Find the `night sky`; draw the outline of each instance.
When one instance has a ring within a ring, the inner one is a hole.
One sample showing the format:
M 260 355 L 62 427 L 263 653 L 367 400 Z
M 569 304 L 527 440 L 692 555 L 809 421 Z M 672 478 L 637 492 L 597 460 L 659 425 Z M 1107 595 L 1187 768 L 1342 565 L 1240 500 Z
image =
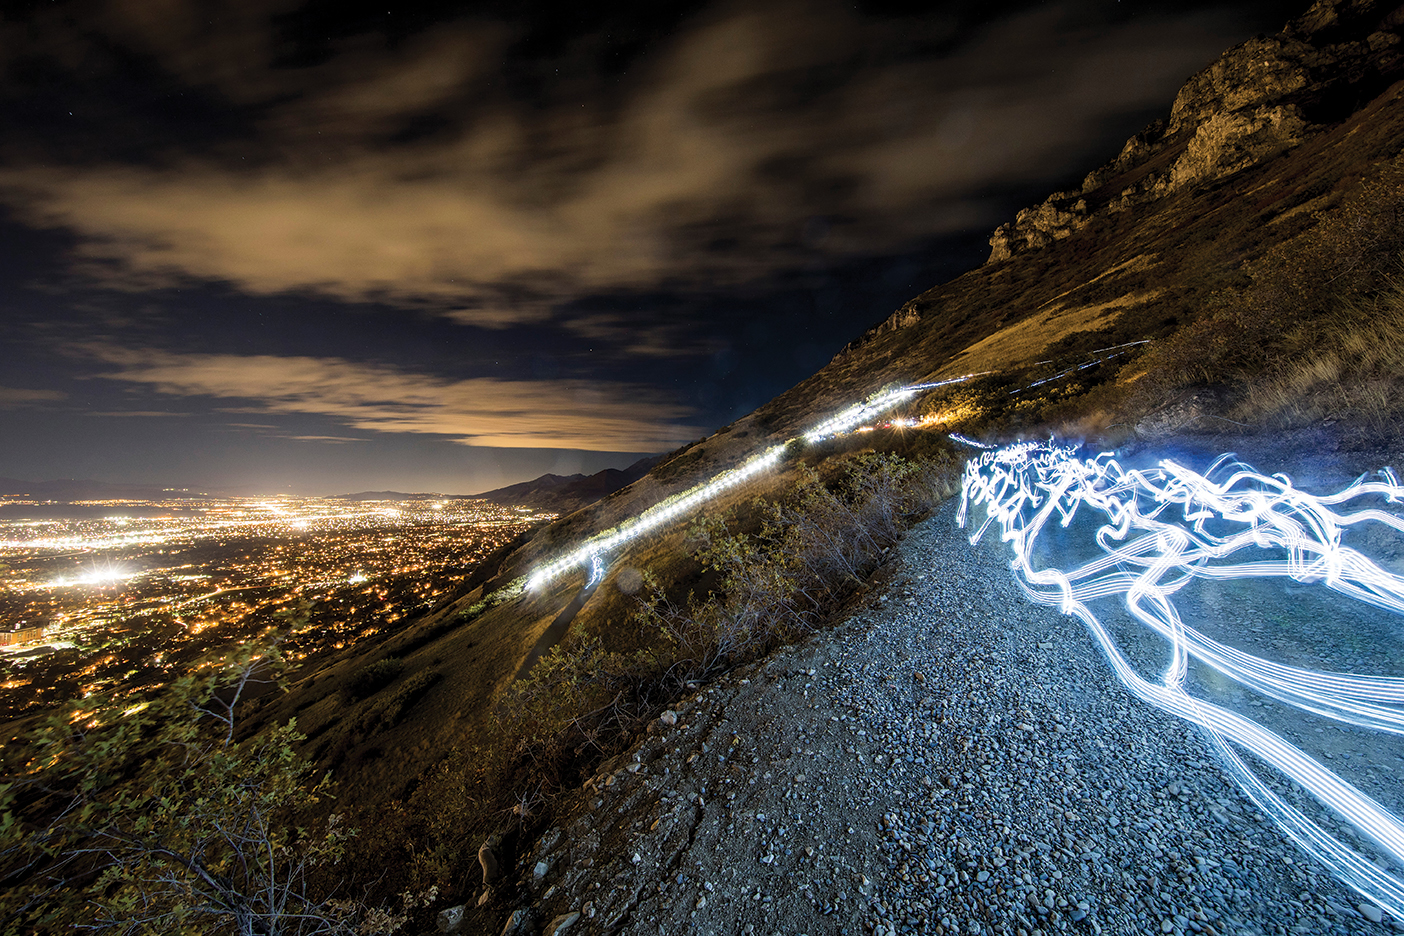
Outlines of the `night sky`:
M 0 25 L 0 476 L 34 480 L 72 478 L 246 491 L 327 494 L 366 489 L 468 493 L 550 473 L 594 472 L 698 438 L 752 410 L 823 366 L 840 347 L 916 294 L 984 261 L 990 230 L 1056 188 L 1071 186 L 1169 105 L 1182 82 L 1232 44 L 1279 28 L 1306 3 L 1069 0 L 1049 3 L 870 4 L 797 2 L 523 5 L 274 0 L 7 1 Z

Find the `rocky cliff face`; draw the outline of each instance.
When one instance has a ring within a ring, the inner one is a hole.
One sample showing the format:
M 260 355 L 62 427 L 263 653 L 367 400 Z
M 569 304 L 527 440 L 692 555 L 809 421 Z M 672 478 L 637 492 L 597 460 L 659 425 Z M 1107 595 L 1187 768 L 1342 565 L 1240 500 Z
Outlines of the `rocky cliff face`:
M 1039 205 L 1020 211 L 1015 220 L 1000 226 L 991 234 L 989 264 L 1045 247 L 1087 226 L 1095 213 L 1127 211 L 1187 189 L 1217 183 L 1288 150 L 1343 119 L 1404 72 L 1400 32 L 1404 11 L 1372 0 L 1321 0 L 1277 35 L 1252 39 L 1226 52 L 1221 58 L 1189 80 L 1178 93 L 1169 115 L 1130 139 L 1115 160 L 1089 174 L 1078 191 L 1056 192 Z

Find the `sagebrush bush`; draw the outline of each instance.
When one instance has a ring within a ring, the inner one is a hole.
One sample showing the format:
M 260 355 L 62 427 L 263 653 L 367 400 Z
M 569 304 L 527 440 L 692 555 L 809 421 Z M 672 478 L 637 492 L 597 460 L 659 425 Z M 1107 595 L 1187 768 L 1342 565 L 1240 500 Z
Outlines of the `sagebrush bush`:
M 302 739 L 293 722 L 269 728 L 243 741 L 237 740 L 236 710 L 244 693 L 281 669 L 275 648 L 247 645 L 226 661 L 212 661 L 179 678 L 142 706 L 116 691 L 82 699 L 44 721 L 22 743 L 5 746 L 0 801 L 0 929 L 7 933 L 51 933 L 84 930 L 115 933 L 252 934 L 351 936 L 396 932 L 408 917 L 362 903 L 339 891 L 337 867 L 355 833 L 337 814 L 319 814 L 318 803 L 332 795 L 332 783 L 294 750 Z
M 388 685 L 401 675 L 405 665 L 403 661 L 396 657 L 387 657 L 359 668 L 351 674 L 346 685 L 346 694 L 352 701 L 366 698 Z
M 664 636 L 671 657 L 666 673 L 670 681 L 683 683 L 707 678 L 720 670 L 751 659 L 815 627 L 828 604 L 847 589 L 860 584 L 910 522 L 951 491 L 952 460 L 913 462 L 894 455 L 863 454 L 853 459 L 844 475 L 833 486 L 825 485 L 815 470 L 802 465 L 796 490 L 784 500 L 753 505 L 760 524 L 757 533 L 728 532 L 725 520 L 709 516 L 693 523 L 692 538 L 702 544 L 696 558 L 718 576 L 719 587 L 707 595 L 673 599 L 648 578 L 637 616 L 640 625 Z

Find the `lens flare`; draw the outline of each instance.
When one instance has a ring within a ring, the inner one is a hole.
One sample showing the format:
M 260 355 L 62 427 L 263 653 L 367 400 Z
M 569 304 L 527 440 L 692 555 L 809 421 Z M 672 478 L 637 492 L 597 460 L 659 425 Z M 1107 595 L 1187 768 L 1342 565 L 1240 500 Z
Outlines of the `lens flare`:
M 77 585 L 100 587 L 111 585 L 139 576 L 141 572 L 131 571 L 119 565 L 106 563 L 101 565 L 95 564 L 87 569 L 70 576 L 59 577 L 51 583 L 54 587 L 65 587 Z
M 986 517 L 970 538 L 973 544 L 994 524 L 1014 553 L 1012 565 L 1025 592 L 1035 601 L 1056 606 L 1085 623 L 1120 679 L 1135 696 L 1204 729 L 1225 768 L 1246 794 L 1293 841 L 1351 887 L 1398 919 L 1404 919 L 1404 881 L 1332 835 L 1272 790 L 1238 752 L 1243 750 L 1281 773 L 1378 845 L 1394 862 L 1404 867 L 1404 822 L 1390 810 L 1273 731 L 1252 720 L 1192 694 L 1185 685 L 1191 661 L 1290 707 L 1360 729 L 1404 736 L 1404 678 L 1309 670 L 1274 662 L 1215 641 L 1183 621 L 1172 597 L 1192 582 L 1276 577 L 1316 586 L 1393 613 L 1404 613 L 1404 580 L 1342 542 L 1343 534 L 1356 528 L 1397 541 L 1404 532 L 1404 518 L 1378 506 L 1404 503 L 1404 490 L 1388 468 L 1374 482 L 1362 478 L 1338 493 L 1318 497 L 1297 489 L 1286 475 L 1265 476 L 1224 455 L 1202 475 L 1167 459 L 1147 471 L 1125 470 L 1110 454 L 1079 460 L 1073 449 L 1048 443 L 1021 443 L 981 454 L 966 465 L 958 521 L 965 527 L 971 507 L 983 506 Z M 1158 683 L 1138 674 L 1089 603 L 1119 595 L 1133 618 L 1170 642 L 1170 657 Z M 1034 551 L 1051 520 L 1067 530 L 1080 511 L 1092 515 L 1100 557 L 1070 570 L 1035 565 Z

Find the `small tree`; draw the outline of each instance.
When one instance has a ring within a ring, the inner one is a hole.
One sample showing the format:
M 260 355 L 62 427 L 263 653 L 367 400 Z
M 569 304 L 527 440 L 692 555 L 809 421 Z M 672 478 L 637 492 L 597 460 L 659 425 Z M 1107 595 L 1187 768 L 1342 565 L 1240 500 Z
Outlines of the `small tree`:
M 377 911 L 368 914 L 353 902 L 316 898 L 308 876 L 338 861 L 349 831 L 334 814 L 314 829 L 295 825 L 331 789 L 329 778 L 314 779 L 292 745 L 301 740 L 292 721 L 239 742 L 235 730 L 236 709 L 255 682 L 272 677 L 281 662 L 274 650 L 247 648 L 234 658 L 180 677 L 149 703 L 124 705 L 113 696 L 82 699 L 6 750 L 6 776 L 0 790 L 0 931 L 53 932 L 75 928 L 124 933 L 229 933 L 262 936 L 389 932 L 404 921 Z

